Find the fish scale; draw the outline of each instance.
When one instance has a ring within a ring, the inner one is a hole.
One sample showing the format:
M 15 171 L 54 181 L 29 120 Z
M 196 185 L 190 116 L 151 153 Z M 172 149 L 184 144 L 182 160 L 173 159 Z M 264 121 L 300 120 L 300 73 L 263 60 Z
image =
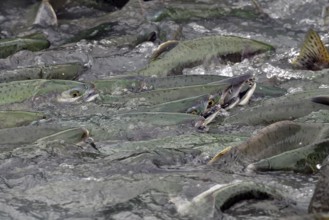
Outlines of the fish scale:
M 156 60 L 150 63 L 146 68 L 139 71 L 137 75 L 150 76 L 154 75 L 157 76 L 163 76 L 179 74 L 185 68 L 196 66 L 202 64 L 205 59 L 209 59 L 211 57 L 218 57 L 225 58 L 234 57 L 239 59 L 260 53 L 275 50 L 272 46 L 261 42 L 245 38 L 230 36 L 208 36 L 201 38 L 179 42 L 177 46 L 164 55 L 161 59 Z
M 0 111 L 0 129 L 14 127 L 20 126 L 27 125 L 34 121 L 39 120 L 45 117 L 45 115 L 41 113 L 37 112 L 17 111 Z
M 102 101 L 106 104 L 110 104 L 114 102 L 119 103 L 126 105 L 129 100 L 130 105 L 133 99 L 137 102 L 143 102 L 143 105 L 155 105 L 176 100 L 177 100 L 200 95 L 216 93 L 228 86 L 228 84 L 218 84 L 216 85 L 203 85 L 191 86 L 163 89 L 132 94 L 120 97 L 112 96 L 106 96 L 102 97 Z
M 312 98 L 319 95 L 328 94 L 329 89 L 318 89 L 314 90 L 305 92 L 297 93 L 264 101 L 261 104 L 251 108 L 246 109 L 225 119 L 224 123 L 243 124 L 255 125 L 260 124 L 267 124 L 281 120 L 289 120 L 298 118 L 322 109 L 329 110 L 329 105 L 312 102 Z M 249 117 L 245 117 L 246 114 Z
M 187 86 L 198 85 L 219 81 L 228 78 L 223 76 L 211 75 L 178 75 L 180 76 L 158 77 L 151 78 L 143 77 L 122 77 L 106 80 L 99 80 L 93 81 L 97 89 L 101 91 L 104 94 L 112 94 L 116 92 L 122 93 L 126 90 L 133 92 L 138 92 L 146 90 L 151 90 L 163 88 L 167 88 Z
M 0 86 L 0 105 L 2 104 L 6 104 L 16 102 L 20 102 L 25 100 L 30 97 L 36 92 L 36 88 L 40 86 L 43 82 L 44 81 L 16 81 L 18 82 L 1 83 Z

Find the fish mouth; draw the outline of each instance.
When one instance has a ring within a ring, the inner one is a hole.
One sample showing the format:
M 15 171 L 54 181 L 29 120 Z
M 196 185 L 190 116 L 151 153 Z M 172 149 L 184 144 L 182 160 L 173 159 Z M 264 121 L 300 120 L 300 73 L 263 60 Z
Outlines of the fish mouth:
M 238 105 L 242 106 L 248 104 L 248 103 L 256 89 L 256 85 L 255 78 L 250 74 L 246 74 L 241 76 L 230 79 L 230 85 L 225 88 L 221 94 L 209 95 L 208 100 L 201 103 L 188 109 L 187 109 L 186 113 L 201 115 L 205 120 L 210 116 L 216 115 L 215 112 L 218 111 L 218 108 L 222 109 L 222 111 L 231 109 Z M 208 119 L 211 121 L 214 119 Z
M 240 102 L 238 104 L 242 106 L 247 104 L 251 98 L 251 97 L 254 93 L 256 89 L 257 84 L 256 83 L 255 81 L 253 84 L 254 85 L 249 86 L 251 87 L 249 88 L 243 92 L 240 92 Z
M 220 103 L 224 109 L 229 110 L 227 109 L 231 109 L 237 105 L 246 105 L 255 91 L 256 87 L 256 83 L 254 78 L 250 76 L 250 78 L 235 85 L 232 85 L 225 89 L 221 96 Z M 248 86 L 247 87 L 247 88 L 244 87 Z
M 83 101 L 86 102 L 91 102 L 95 100 L 100 99 L 100 96 L 97 90 L 93 88 L 94 89 L 87 90 L 84 95 L 83 97 Z

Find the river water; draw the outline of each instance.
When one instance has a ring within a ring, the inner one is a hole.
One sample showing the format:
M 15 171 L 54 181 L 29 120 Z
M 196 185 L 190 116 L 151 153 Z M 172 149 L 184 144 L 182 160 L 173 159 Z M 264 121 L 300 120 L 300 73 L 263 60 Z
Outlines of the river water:
M 31 155 L 20 154 L 10 157 L 2 157 L 0 164 L 0 219 L 129 219 L 133 220 L 182 219 L 190 219 L 179 212 L 181 206 L 214 185 L 249 180 L 262 183 L 279 189 L 291 202 L 285 206 L 279 205 L 274 201 L 249 200 L 236 204 L 223 214 L 214 215 L 213 219 L 272 219 L 306 213 L 318 176 L 287 172 L 275 172 L 250 175 L 238 172 L 233 174 L 220 171 L 213 167 L 206 166 L 206 162 L 217 150 L 192 145 L 177 150 L 174 143 L 165 144 L 164 150 L 132 150 L 127 147 L 120 151 L 121 144 L 110 140 L 95 140 L 96 144 L 104 155 L 99 155 L 89 148 L 82 149 L 71 146 L 51 151 L 40 151 L 36 149 Z M 66 10 L 58 6 L 57 10 L 59 21 L 58 27 L 40 29 L 46 34 L 52 45 L 49 49 L 38 52 L 21 51 L 7 58 L 0 59 L 0 69 L 10 69 L 21 67 L 58 63 L 77 62 L 83 64 L 86 69 L 77 81 L 89 81 L 97 79 L 108 79 L 113 76 L 122 75 L 145 67 L 152 52 L 159 45 L 160 40 L 143 42 L 137 45 L 122 45 L 118 47 L 113 44 L 114 36 L 133 35 L 145 29 L 166 30 L 169 36 L 182 26 L 181 39 L 190 39 L 210 35 L 234 35 L 259 40 L 275 46 L 276 52 L 267 60 L 261 55 L 235 63 L 224 64 L 215 62 L 183 70 L 184 74 L 211 74 L 227 76 L 234 76 L 252 72 L 259 81 L 267 82 L 268 78 L 275 77 L 280 82 L 287 82 L 292 79 L 307 78 L 312 75 L 311 71 L 293 70 L 288 61 L 296 56 L 306 33 L 309 28 L 317 30 L 325 43 L 329 42 L 328 27 L 322 15 L 322 11 L 327 2 L 323 0 L 316 1 L 306 0 L 293 1 L 283 0 L 264 0 L 259 2 L 264 15 L 249 19 L 233 16 L 202 18 L 194 17 L 181 21 L 166 20 L 159 22 L 150 21 L 163 6 L 180 5 L 195 6 L 193 1 L 184 1 L 155 0 L 144 2 L 144 10 L 138 7 L 137 0 L 134 9 L 122 9 L 127 11 L 112 17 L 105 17 L 118 9 L 110 7 L 105 10 L 81 3 Z M 38 2 L 34 1 L 4 1 L 0 2 L 0 38 L 15 37 L 29 32 Z M 80 31 L 97 23 L 102 24 L 104 19 L 109 23 L 109 30 L 101 33 L 98 38 L 65 44 Z M 195 3 L 213 5 L 212 7 L 240 8 L 258 12 L 251 1 L 222 1 L 202 0 Z M 229 131 L 214 124 L 221 131 L 237 135 L 236 139 L 221 143 L 223 146 L 240 142 L 244 138 L 255 133 L 259 127 L 250 127 Z M 288 82 L 285 87 L 289 93 L 301 89 Z M 195 219 L 210 219 L 209 215 L 201 214 Z M 80 109 L 93 107 L 87 105 Z M 143 20 L 146 15 L 148 21 Z

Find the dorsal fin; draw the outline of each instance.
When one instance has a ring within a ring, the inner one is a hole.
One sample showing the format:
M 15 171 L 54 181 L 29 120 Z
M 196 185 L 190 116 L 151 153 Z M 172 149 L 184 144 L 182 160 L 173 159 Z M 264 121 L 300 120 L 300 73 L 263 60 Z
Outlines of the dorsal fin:
M 314 97 L 310 100 L 312 100 L 312 102 L 326 105 L 329 105 L 329 96 L 318 96 Z
M 312 29 L 310 29 L 307 33 L 303 44 L 300 52 L 296 59 L 292 62 L 293 65 L 300 68 L 313 70 L 317 70 L 325 68 L 329 66 L 329 55 L 328 51 L 325 47 L 319 35 Z

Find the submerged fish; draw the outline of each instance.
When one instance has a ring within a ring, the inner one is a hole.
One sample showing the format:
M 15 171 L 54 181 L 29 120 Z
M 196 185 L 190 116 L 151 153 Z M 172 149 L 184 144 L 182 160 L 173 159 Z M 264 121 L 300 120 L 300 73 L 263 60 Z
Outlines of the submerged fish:
M 267 199 L 276 200 L 277 203 L 285 203 L 286 199 L 288 201 L 279 190 L 266 185 L 250 181 L 245 181 L 241 182 L 234 182 L 226 184 L 218 184 L 213 186 L 207 190 L 196 196 L 190 201 L 182 200 L 178 197 L 173 197 L 169 200 L 176 205 L 177 210 L 180 215 L 190 217 L 189 219 L 223 219 L 223 212 L 227 210 L 235 204 L 251 199 L 262 200 Z
M 234 167 L 242 166 L 246 172 L 261 171 L 294 170 L 293 171 L 305 173 L 312 173 L 317 171 L 316 165 L 320 163 L 326 158 L 329 153 L 328 145 L 329 141 L 329 129 L 328 124 L 320 123 L 300 123 L 289 121 L 281 121 L 270 125 L 258 131 L 258 133 L 247 140 L 234 147 L 223 150 L 214 157 L 208 164 L 219 164 L 219 167 L 227 166 L 229 170 Z
M 22 126 L 27 125 L 35 121 L 42 119 L 46 117 L 44 114 L 38 112 L 20 111 L 0 111 L 0 129 L 7 128 Z
M 312 70 L 320 70 L 329 67 L 329 55 L 328 51 L 325 47 L 320 37 L 314 30 L 310 29 L 307 33 L 303 44 L 300 53 L 295 60 L 292 61 L 292 65 L 298 68 Z
M 45 49 L 49 47 L 50 46 L 50 42 L 48 41 L 46 37 L 41 34 L 36 34 L 28 36 L 27 36 L 10 39 L 0 39 L 0 58 L 5 58 L 17 52 L 22 50 L 37 51 Z
M 0 106 L 12 104 L 17 103 L 19 104 L 23 102 L 29 100 L 33 101 L 26 104 L 29 105 L 34 101 L 41 100 L 40 97 L 45 97 L 48 102 L 55 97 L 57 102 L 75 102 L 83 98 L 84 101 L 90 101 L 94 100 L 98 96 L 97 92 L 92 85 L 85 83 L 67 80 L 26 80 L 22 81 L 15 81 L 7 83 L 0 83 Z
M 225 119 L 224 123 L 233 124 L 246 124 L 251 125 L 268 124 L 282 120 L 291 120 L 299 118 L 309 114 L 312 112 L 322 110 L 320 109 L 329 110 L 329 97 L 325 94 L 328 94 L 329 90 L 324 88 L 320 89 L 310 90 L 276 98 L 269 99 L 262 102 L 258 105 L 251 108 L 245 109 L 233 114 Z

